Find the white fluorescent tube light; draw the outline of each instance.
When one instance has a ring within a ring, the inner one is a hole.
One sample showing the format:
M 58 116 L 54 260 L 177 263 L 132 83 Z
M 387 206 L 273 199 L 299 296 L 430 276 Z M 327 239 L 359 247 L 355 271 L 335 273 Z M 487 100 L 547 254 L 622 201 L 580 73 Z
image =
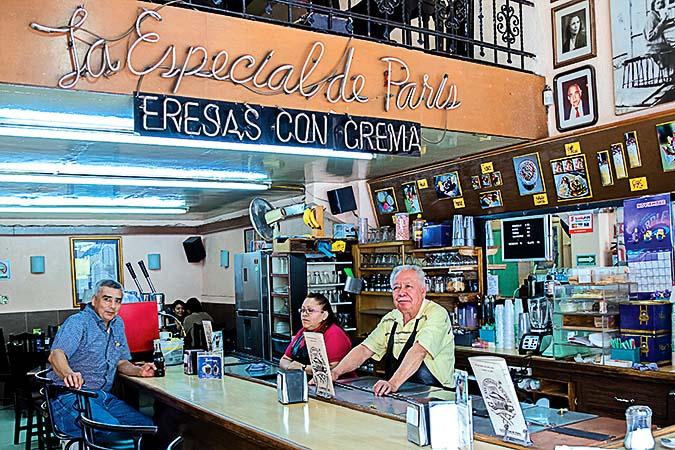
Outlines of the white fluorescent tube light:
M 144 214 L 185 214 L 188 210 L 177 208 L 138 208 L 116 207 L 26 207 L 4 207 L 0 206 L 0 213 L 37 213 L 60 214 Z
M 134 120 L 130 117 L 106 116 L 100 115 L 69 113 L 60 112 L 40 111 L 32 109 L 0 108 L 0 123 L 5 123 L 11 125 L 45 126 L 56 127 L 62 126 L 68 128 L 75 128 L 91 130 L 119 131 L 126 132 L 133 131 L 134 127 Z
M 264 180 L 268 177 L 263 173 L 225 170 L 161 168 L 136 166 L 124 166 L 118 170 L 124 171 L 120 176 L 127 177 L 156 178 L 187 179 L 205 179 L 211 181 L 242 180 L 253 181 Z M 70 175 L 84 175 L 111 176 L 111 166 L 85 164 L 50 162 L 3 162 L 0 166 L 0 172 L 19 172 Z
M 158 137 L 106 132 L 79 131 L 56 129 L 24 127 L 0 127 L 0 136 L 15 137 L 26 137 L 62 140 L 76 140 L 94 142 L 143 145 L 160 146 L 164 147 L 169 146 L 183 148 L 193 148 L 264 153 L 283 154 L 322 157 L 328 157 L 367 160 L 373 159 L 375 155 L 367 153 L 343 151 L 308 147 L 271 145 L 267 144 L 249 144 L 243 143 Z
M 183 188 L 208 189 L 223 190 L 266 190 L 270 187 L 265 184 L 245 182 L 240 183 L 236 182 L 214 181 L 183 180 L 136 178 L 110 177 L 95 177 L 59 175 L 34 175 L 12 174 L 0 174 L 0 183 L 26 183 L 59 184 L 94 185 L 117 186 L 158 187 Z
M 73 207 L 92 206 L 96 207 L 104 203 L 106 207 L 164 208 L 186 208 L 184 200 L 172 199 L 163 199 L 158 197 L 128 198 L 86 197 L 63 198 L 50 196 L 33 198 L 19 197 L 0 197 L 0 206 L 19 206 L 23 207 L 38 206 L 52 206 Z

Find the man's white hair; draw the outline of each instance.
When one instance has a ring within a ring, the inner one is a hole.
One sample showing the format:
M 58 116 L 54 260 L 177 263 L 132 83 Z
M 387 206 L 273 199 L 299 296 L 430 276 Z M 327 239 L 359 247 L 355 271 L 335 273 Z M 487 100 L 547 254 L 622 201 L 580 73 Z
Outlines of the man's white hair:
M 414 271 L 416 275 L 421 286 L 425 288 L 425 281 L 426 277 L 425 273 L 421 267 L 417 265 L 401 265 L 394 268 L 390 276 L 390 284 L 393 290 L 396 277 L 403 271 L 409 270 Z

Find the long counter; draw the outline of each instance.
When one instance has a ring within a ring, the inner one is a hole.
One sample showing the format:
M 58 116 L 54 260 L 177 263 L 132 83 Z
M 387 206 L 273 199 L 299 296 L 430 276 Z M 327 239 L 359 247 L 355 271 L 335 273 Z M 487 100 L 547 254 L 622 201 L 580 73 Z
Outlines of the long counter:
M 469 357 L 491 355 L 504 357 L 509 365 L 531 369 L 532 377 L 568 385 L 566 394 L 568 398 L 570 409 L 597 414 L 602 416 L 623 419 L 626 407 L 635 404 L 649 405 L 653 412 L 653 423 L 663 426 L 675 424 L 675 369 L 671 366 L 662 367 L 657 371 L 640 371 L 632 369 L 570 361 L 557 360 L 545 357 L 519 355 L 517 350 L 498 349 L 494 350 L 456 346 L 456 368 L 470 370 Z
M 333 400 L 311 398 L 307 404 L 283 405 L 278 402 L 275 386 L 268 381 L 245 379 L 235 373 L 220 380 L 206 380 L 184 375 L 181 367 L 169 367 L 164 378 L 137 378 L 121 376 L 125 388 L 148 393 L 162 405 L 176 410 L 181 416 L 176 422 L 181 424 L 180 432 L 186 439 L 185 449 L 311 448 L 344 449 L 346 444 L 349 448 L 400 448 L 413 449 L 419 447 L 407 441 L 406 424 L 401 416 L 400 405 L 392 405 L 391 398 L 383 398 L 361 391 L 342 392 Z M 583 417 L 568 421 L 565 428 L 603 433 L 615 437 L 614 441 L 601 441 L 564 435 L 552 429 L 532 430 L 533 449 L 553 449 L 555 445 L 616 447 L 620 443 L 625 427 L 624 421 L 601 417 Z M 519 446 L 503 443 L 499 438 L 479 433 L 481 418 L 474 416 L 475 450 L 493 450 Z M 525 418 L 547 415 L 541 408 L 524 409 Z M 562 419 L 552 414 L 554 421 Z M 438 393 L 426 392 L 437 397 Z

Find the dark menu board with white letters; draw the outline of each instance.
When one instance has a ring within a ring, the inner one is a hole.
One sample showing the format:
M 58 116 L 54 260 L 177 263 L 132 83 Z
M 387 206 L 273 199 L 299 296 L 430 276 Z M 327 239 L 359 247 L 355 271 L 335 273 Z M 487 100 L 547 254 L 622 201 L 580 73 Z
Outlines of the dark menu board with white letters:
M 502 220 L 502 236 L 503 260 L 508 261 L 541 260 L 548 259 L 549 248 L 548 241 L 550 235 L 549 230 L 549 222 L 547 217 L 533 217 L 514 220 Z

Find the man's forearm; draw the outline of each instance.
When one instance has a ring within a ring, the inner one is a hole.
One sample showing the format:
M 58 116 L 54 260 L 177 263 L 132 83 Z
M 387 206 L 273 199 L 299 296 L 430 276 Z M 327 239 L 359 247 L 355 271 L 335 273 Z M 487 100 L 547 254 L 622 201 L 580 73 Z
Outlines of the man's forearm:
M 51 365 L 54 372 L 62 379 L 67 375 L 73 372 L 63 351 L 59 349 L 53 349 L 50 353 L 48 360 Z
M 118 372 L 130 376 L 141 376 L 141 368 L 133 364 L 127 360 L 123 360 L 118 363 L 117 368 Z
M 349 352 L 335 368 L 334 372 L 339 376 L 345 373 L 353 371 L 374 354 L 374 353 L 364 345 L 360 344 Z
M 428 352 L 419 343 L 415 343 L 412 347 L 406 354 L 399 367 L 394 373 L 389 381 L 396 387 L 396 390 L 413 375 L 417 372 Z

